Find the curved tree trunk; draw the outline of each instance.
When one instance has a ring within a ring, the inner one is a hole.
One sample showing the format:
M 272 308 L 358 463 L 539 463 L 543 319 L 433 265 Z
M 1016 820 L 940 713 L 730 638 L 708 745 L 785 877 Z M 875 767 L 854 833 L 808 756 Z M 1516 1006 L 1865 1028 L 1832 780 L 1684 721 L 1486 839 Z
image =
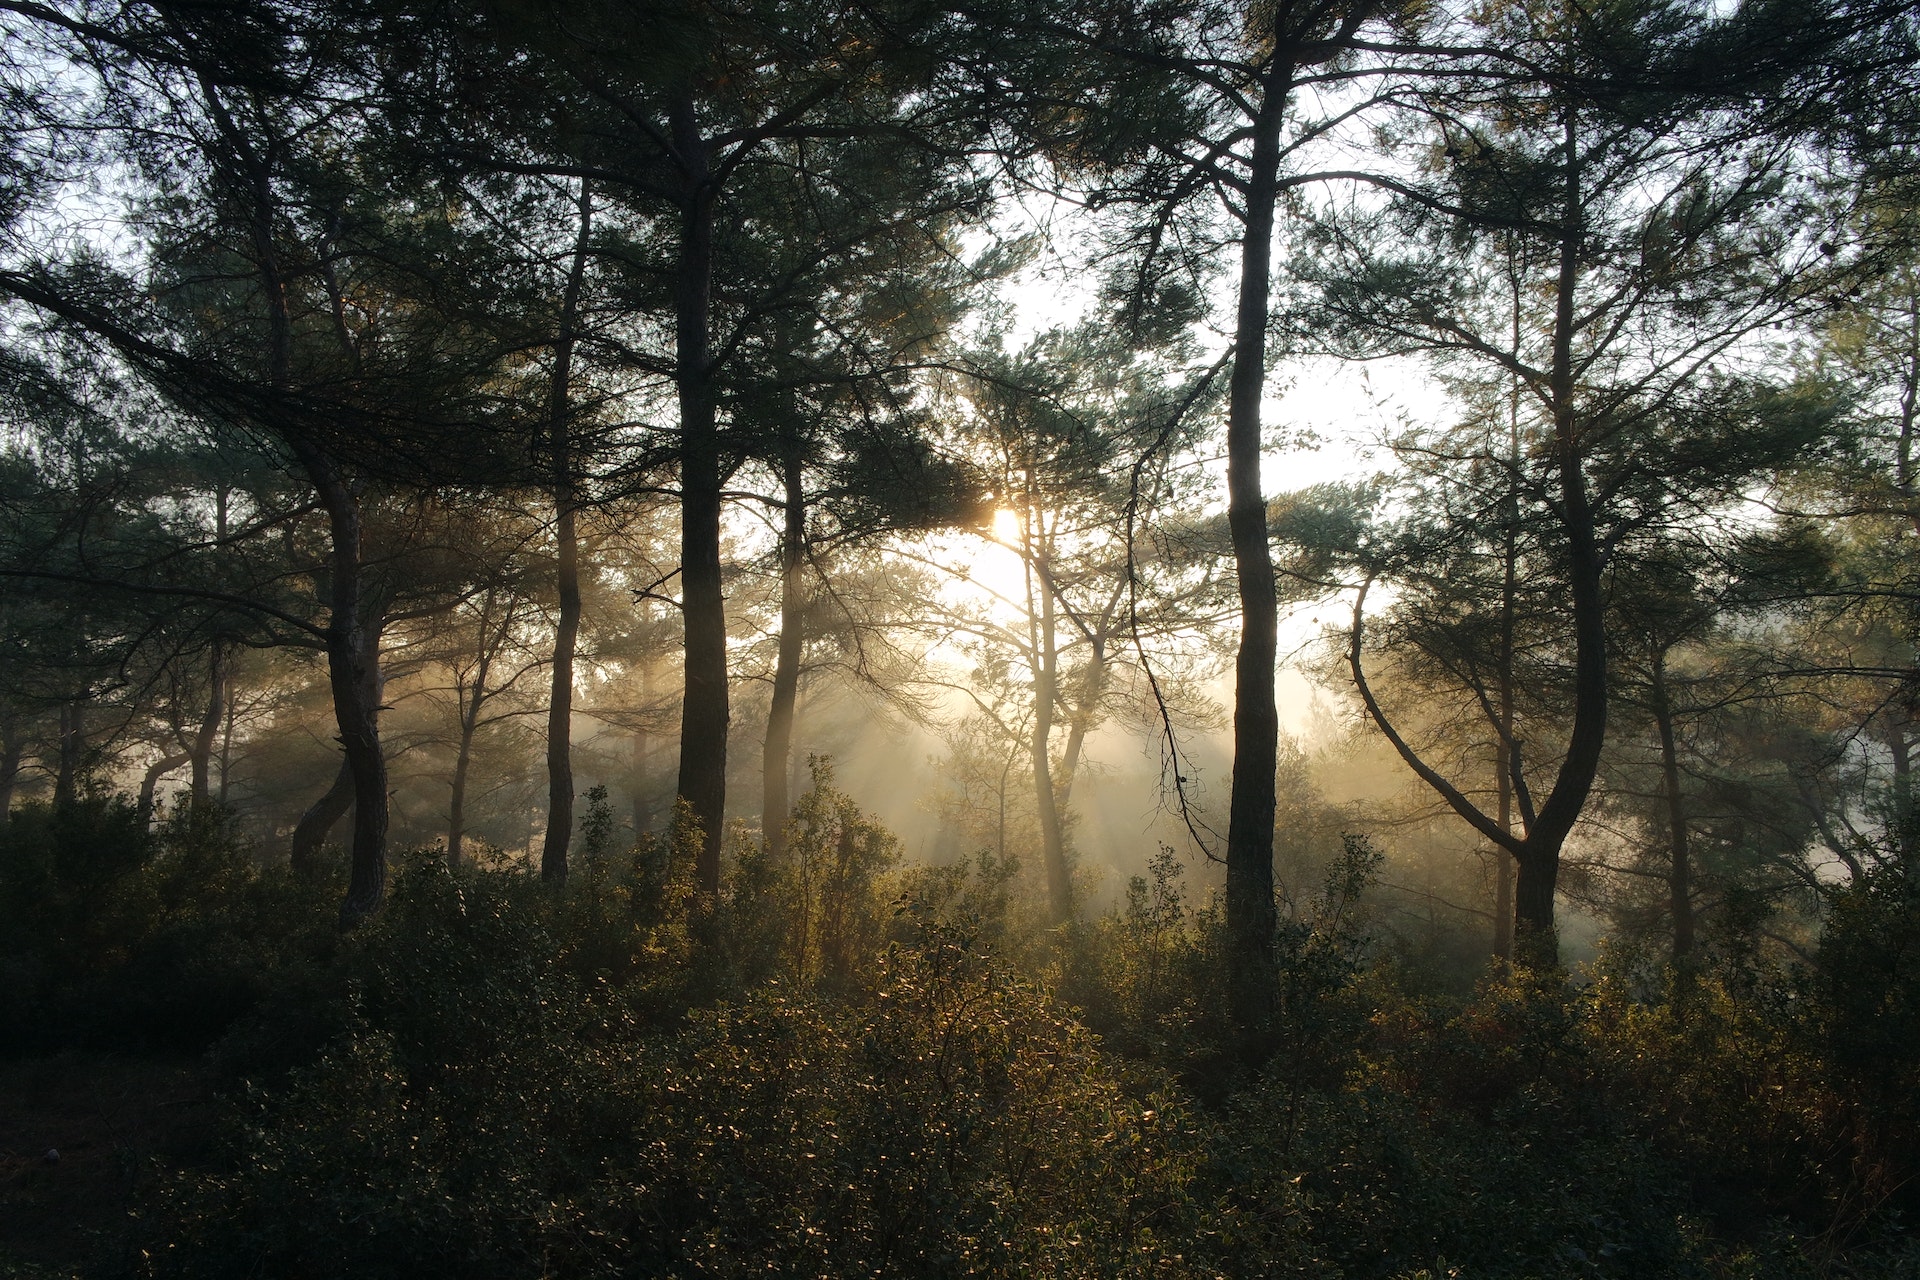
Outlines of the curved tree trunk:
M 155 796 L 159 780 L 168 772 L 182 764 L 188 763 L 191 757 L 186 751 L 162 756 L 150 763 L 143 773 L 138 793 L 136 813 L 143 829 L 150 824 L 155 810 Z
M 329 676 L 339 737 L 353 784 L 354 818 L 349 884 L 340 912 L 341 926 L 349 928 L 377 912 L 384 898 L 389 807 L 386 764 L 378 730 L 381 688 L 379 661 L 381 622 L 363 608 L 361 549 L 362 528 L 358 499 L 327 456 L 305 444 L 299 450 L 328 516 L 332 544 L 330 562 L 330 617 L 326 635 Z
M 358 492 L 331 453 L 297 427 L 285 433 L 286 442 L 310 481 L 327 517 L 330 542 L 327 589 L 329 618 L 324 634 L 335 719 L 353 787 L 354 826 L 349 887 L 339 915 L 343 927 L 351 927 L 377 910 L 384 898 L 388 817 L 387 771 L 378 731 L 380 680 L 378 667 L 380 619 L 365 617 L 363 600 L 362 523 Z M 293 327 L 275 229 L 278 210 L 269 160 L 260 156 L 226 111 L 217 94 L 208 91 L 207 105 L 252 187 L 250 234 L 268 319 L 268 367 L 273 394 L 284 397 L 293 387 Z
M 291 837 L 290 866 L 295 874 L 305 876 L 314 874 L 319 869 L 319 855 L 332 829 L 354 802 L 354 787 L 352 770 L 343 758 L 332 784 L 301 816 Z
M 1235 1023 L 1249 1030 L 1265 1019 L 1272 995 L 1275 913 L 1272 867 L 1278 755 L 1278 722 L 1275 688 L 1278 647 L 1278 602 L 1261 481 L 1262 413 L 1280 132 L 1289 86 L 1277 61 L 1254 124 L 1229 398 L 1227 466 L 1229 497 L 1228 522 L 1234 554 L 1241 618 L 1234 698 L 1234 752 L 1226 863 L 1225 904 L 1229 1002 Z
M 1574 121 L 1565 122 L 1565 184 L 1550 385 L 1562 528 L 1565 538 L 1575 644 L 1574 724 L 1553 789 L 1528 829 L 1516 895 L 1516 943 L 1524 961 L 1540 968 L 1559 964 L 1553 893 L 1563 844 L 1579 817 L 1596 775 L 1606 732 L 1609 696 L 1602 554 L 1584 469 L 1585 451 L 1576 405 L 1572 346 L 1576 327 L 1575 302 L 1579 279 L 1579 254 L 1584 231 L 1584 210 Z

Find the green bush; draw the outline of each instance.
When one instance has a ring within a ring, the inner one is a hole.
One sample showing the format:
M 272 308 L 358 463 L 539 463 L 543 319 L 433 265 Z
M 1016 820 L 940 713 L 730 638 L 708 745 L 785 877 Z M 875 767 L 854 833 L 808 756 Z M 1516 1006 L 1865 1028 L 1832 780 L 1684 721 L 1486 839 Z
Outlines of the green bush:
M 0 1039 L 16 1052 L 43 1052 L 70 1046 L 202 1048 L 269 999 L 297 973 L 325 963 L 335 942 L 327 911 L 333 886 L 299 883 L 282 870 L 265 868 L 221 810 L 177 810 L 151 832 L 135 808 L 119 798 L 90 798 L 60 809 L 33 804 L 15 812 L 0 838 Z
M 282 1090 L 253 1097 L 231 1131 L 223 1170 L 181 1180 L 151 1212 L 153 1270 L 178 1275 L 578 1275 L 902 1274 L 931 1277 L 1206 1273 L 1201 1126 L 1174 1104 L 1129 1096 L 1091 1037 L 1043 995 L 979 952 L 963 929 L 924 909 L 907 917 L 917 943 L 885 951 L 870 999 L 857 1002 L 770 986 L 738 1004 L 692 1012 L 678 1028 L 649 1027 L 632 1017 L 611 987 L 579 983 L 546 962 L 552 938 L 515 886 L 475 885 L 423 870 L 404 879 L 386 916 L 353 945 L 371 955 L 347 1036 Z

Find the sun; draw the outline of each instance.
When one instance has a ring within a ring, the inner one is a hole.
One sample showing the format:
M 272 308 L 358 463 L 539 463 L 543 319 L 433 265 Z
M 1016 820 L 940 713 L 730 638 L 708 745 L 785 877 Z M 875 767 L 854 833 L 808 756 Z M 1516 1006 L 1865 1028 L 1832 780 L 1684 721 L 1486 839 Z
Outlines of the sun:
M 1021 521 L 1019 513 L 1011 508 L 1001 507 L 995 510 L 992 521 L 992 537 L 994 541 L 1011 546 L 1018 546 L 1021 536 Z

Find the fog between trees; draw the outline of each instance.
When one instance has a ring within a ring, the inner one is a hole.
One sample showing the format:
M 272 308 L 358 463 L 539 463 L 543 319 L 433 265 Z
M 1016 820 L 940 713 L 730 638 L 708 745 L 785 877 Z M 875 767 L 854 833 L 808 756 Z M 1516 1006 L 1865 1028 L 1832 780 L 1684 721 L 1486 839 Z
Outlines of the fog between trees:
M 480 4 L 0 4 L 0 417 L 1 818 L 17 851 L 9 903 L 49 939 L 113 934 L 114 877 L 199 876 L 210 847 L 282 911 L 363 957 L 437 927 L 429 888 L 382 924 L 399 866 L 503 894 L 644 997 L 641 1025 L 785 982 L 870 993 L 885 956 L 990 953 L 1211 1106 L 1257 1079 L 1336 1090 L 1356 1023 L 1314 1023 L 1322 995 L 1385 1035 L 1398 999 L 1561 999 L 1574 961 L 1626 1026 L 1775 990 L 1783 1028 L 1856 978 L 1909 1024 L 1913 852 L 1915 432 L 1920 403 L 1913 14 L 1879 3 L 1357 4 Z M 1875 1101 L 1847 1122 L 1853 1174 L 1806 1174 L 1819 1229 L 1898 1208 L 1897 1113 Z M 1303 487 L 1291 462 L 1313 447 L 1376 460 Z M 1348 401 L 1316 442 L 1297 410 L 1329 375 Z M 65 1009 L 53 978 L 21 1008 Z

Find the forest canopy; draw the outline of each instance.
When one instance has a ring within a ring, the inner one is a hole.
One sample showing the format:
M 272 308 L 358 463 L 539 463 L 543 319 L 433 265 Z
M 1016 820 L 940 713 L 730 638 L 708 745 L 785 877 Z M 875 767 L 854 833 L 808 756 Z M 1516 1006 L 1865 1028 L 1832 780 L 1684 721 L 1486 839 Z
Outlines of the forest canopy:
M 1920 741 L 1920 19 L 1891 0 L 736 1 L 0 0 L 0 1065 L 27 1101 L 1 1115 L 0 1274 L 858 1275 L 1897 1276 L 1920 1264 L 1920 878 L 1913 756 Z M 132 1098 L 113 1177 L 49 1139 L 73 1079 Z

